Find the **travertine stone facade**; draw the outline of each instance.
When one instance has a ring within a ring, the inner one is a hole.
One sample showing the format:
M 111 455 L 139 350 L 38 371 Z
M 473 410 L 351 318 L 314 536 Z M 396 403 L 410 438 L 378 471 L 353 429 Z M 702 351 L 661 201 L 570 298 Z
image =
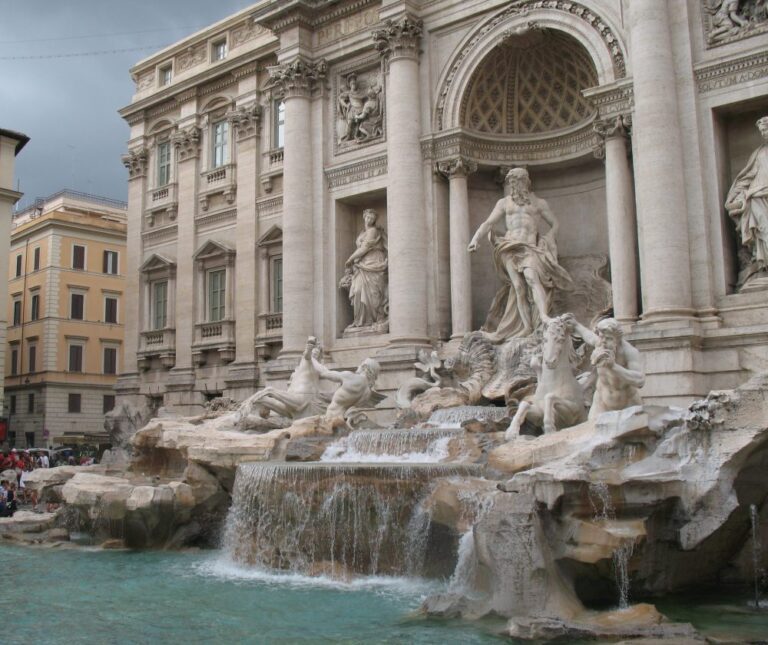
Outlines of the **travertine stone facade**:
M 562 310 L 577 311 L 587 326 L 611 280 L 614 316 L 644 359 L 646 400 L 682 402 L 718 387 L 732 387 L 768 363 L 768 291 L 753 279 L 748 290 L 738 281 L 745 259 L 732 219 L 723 207 L 731 184 L 762 141 L 754 121 L 768 113 L 768 57 L 765 52 L 766 17 L 760 2 L 740 2 L 736 17 L 707 0 L 421 0 L 291 0 L 258 3 L 138 63 L 132 71 L 137 94 L 121 113 L 132 128 L 125 159 L 129 176 L 128 295 L 138 303 L 127 319 L 126 370 L 118 387 L 125 398 L 152 397 L 187 413 L 198 409 L 207 397 L 223 394 L 242 399 L 258 387 L 287 380 L 309 335 L 318 337 L 327 363 L 346 369 L 373 355 L 381 363 L 380 389 L 392 393 L 423 347 L 452 348 L 465 332 L 479 329 L 501 284 L 486 243 L 473 256 L 466 253 L 469 238 L 504 194 L 503 178 L 512 167 L 526 167 L 536 192 L 558 217 L 557 259 L 574 277 L 573 291 L 552 296 Z M 364 225 L 360 214 L 372 208 L 387 238 L 388 327 L 378 333 L 344 334 L 357 316 L 342 278 Z
M 4 264 L 9 268 L 7 310 L 9 324 L 7 341 L 4 347 L 5 406 L 9 420 L 10 442 L 18 447 L 58 445 L 68 440 L 97 442 L 104 434 L 104 413 L 114 406 L 117 375 L 123 371 L 124 318 L 131 307 L 125 296 L 126 203 L 72 191 L 61 191 L 16 214 L 10 236 L 10 256 Z

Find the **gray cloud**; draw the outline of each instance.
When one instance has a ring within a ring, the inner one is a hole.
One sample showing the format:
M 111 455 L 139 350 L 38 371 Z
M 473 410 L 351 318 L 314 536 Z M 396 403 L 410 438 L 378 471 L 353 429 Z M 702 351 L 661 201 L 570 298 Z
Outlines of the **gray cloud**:
M 0 14 L 3 26 L 0 42 L 0 127 L 23 132 L 32 138 L 17 159 L 16 174 L 20 188 L 25 194 L 22 204 L 67 188 L 125 200 L 127 193 L 126 172 L 120 161 L 129 132 L 116 111 L 130 102 L 134 87 L 128 72 L 131 66 L 155 51 L 252 4 L 253 0 L 71 0 L 62 2 L 47 0 L 0 0 Z M 64 57 L 68 54 L 142 47 L 146 50 L 82 57 Z M 29 56 L 57 56 L 43 59 L 9 58 Z

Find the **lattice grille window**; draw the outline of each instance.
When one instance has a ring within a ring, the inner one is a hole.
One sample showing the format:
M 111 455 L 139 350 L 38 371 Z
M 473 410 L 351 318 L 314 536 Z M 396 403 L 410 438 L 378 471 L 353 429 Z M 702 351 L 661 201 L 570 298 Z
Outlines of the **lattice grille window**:
M 495 48 L 474 72 L 463 106 L 462 123 L 470 129 L 491 134 L 530 134 L 558 130 L 587 120 L 595 111 L 580 91 L 598 84 L 595 68 L 587 52 L 570 36 L 547 31 L 536 44 L 523 47 L 516 46 L 514 39 Z

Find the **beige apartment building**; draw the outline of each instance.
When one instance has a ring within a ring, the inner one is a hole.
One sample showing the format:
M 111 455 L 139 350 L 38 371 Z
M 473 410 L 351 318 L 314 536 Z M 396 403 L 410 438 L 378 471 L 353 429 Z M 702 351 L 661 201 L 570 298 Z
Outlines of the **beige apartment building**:
M 554 311 L 574 311 L 584 324 L 609 307 L 645 358 L 646 400 L 682 404 L 715 388 L 732 387 L 768 365 L 768 280 L 756 246 L 734 226 L 736 215 L 724 207 L 730 187 L 762 140 L 754 121 L 768 113 L 768 13 L 763 2 L 715 3 L 703 0 L 263 0 L 139 62 L 131 71 L 136 93 L 121 113 L 131 129 L 124 161 L 129 172 L 127 274 L 126 359 L 117 392 L 139 406 L 151 399 L 182 412 L 196 412 L 207 397 L 223 394 L 241 399 L 263 384 L 285 383 L 309 335 L 320 339 L 327 364 L 351 369 L 367 356 L 376 357 L 383 370 L 377 387 L 389 395 L 411 374 L 419 348 L 430 347 L 450 356 L 465 334 L 482 327 L 504 282 L 494 267 L 492 246 L 484 239 L 468 254 L 470 238 L 504 195 L 503 178 L 512 166 L 526 167 L 536 194 L 547 201 L 560 224 L 554 238 L 559 262 L 573 279 L 573 290 L 555 294 Z M 369 285 L 374 316 L 363 310 L 350 289 L 349 265 L 366 226 L 377 227 L 381 261 Z
M 115 405 L 114 384 L 122 367 L 124 342 L 126 206 L 123 202 L 65 190 L 37 202 L 14 217 L 11 235 L 8 289 L 8 334 L 5 349 L 5 406 L 9 423 L 9 443 L 18 446 L 49 446 L 62 443 L 65 437 L 102 436 L 104 415 Z
M 14 189 L 15 165 L 15 158 L 30 139 L 26 135 L 8 130 L 0 129 L 0 302 L 7 300 L 7 289 L 8 279 L 6 259 L 9 253 L 11 224 L 14 206 L 23 195 Z M 0 347 L 4 347 L 6 339 L 7 319 L 0 307 Z M 3 373 L 5 353 L 0 351 L 0 373 Z M 0 383 L 0 401 L 3 394 L 3 383 Z M 0 417 L 5 418 L 8 410 L 4 410 Z

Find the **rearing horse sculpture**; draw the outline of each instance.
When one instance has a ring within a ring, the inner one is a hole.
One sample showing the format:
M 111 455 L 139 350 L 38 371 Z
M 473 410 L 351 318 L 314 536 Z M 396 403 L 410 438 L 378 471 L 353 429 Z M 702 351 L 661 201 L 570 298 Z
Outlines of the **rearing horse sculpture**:
M 574 374 L 579 358 L 574 348 L 569 329 L 562 317 L 550 318 L 544 325 L 542 348 L 542 355 L 532 359 L 531 364 L 538 374 L 538 384 L 533 395 L 525 398 L 521 403 L 505 435 L 505 439 L 510 440 L 518 436 L 523 423 L 527 418 L 548 433 L 583 422 L 587 417 L 583 391 Z

